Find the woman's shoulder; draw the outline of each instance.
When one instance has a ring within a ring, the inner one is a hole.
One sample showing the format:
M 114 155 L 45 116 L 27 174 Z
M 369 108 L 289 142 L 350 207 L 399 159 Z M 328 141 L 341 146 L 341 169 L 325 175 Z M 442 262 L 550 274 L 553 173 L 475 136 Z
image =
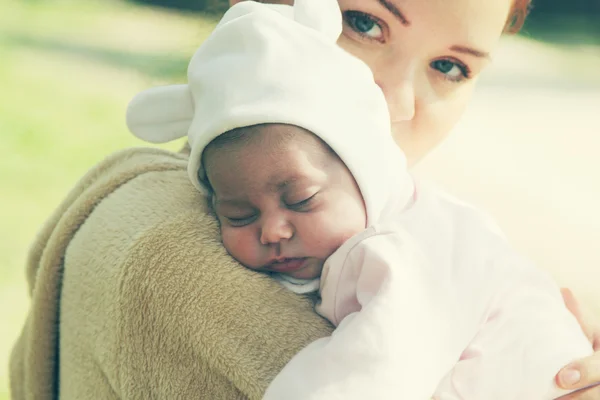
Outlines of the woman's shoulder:
M 155 393 L 168 393 L 168 397 L 191 397 L 200 392 L 214 398 L 233 398 L 223 391 L 231 387 L 250 397 L 260 397 L 270 381 L 296 352 L 310 341 L 329 333 L 330 329 L 327 323 L 314 313 L 312 301 L 287 291 L 276 282 L 261 274 L 245 269 L 229 256 L 221 244 L 217 221 L 207 212 L 206 199 L 191 185 L 185 170 L 140 176 L 120 189 L 96 209 L 85 232 L 75 246 L 79 251 L 66 261 L 79 268 L 85 265 L 112 277 L 106 282 L 88 278 L 88 283 L 102 292 L 112 287 L 119 317 L 114 324 L 120 338 L 122 367 L 140 386 L 150 382 L 148 372 L 139 368 L 150 360 L 162 360 L 151 373 L 167 386 L 152 388 Z M 95 242 L 96 249 L 102 244 L 103 259 L 89 256 L 90 252 L 82 249 Z M 172 366 L 188 366 L 184 374 Z M 210 389 L 197 385 L 211 381 Z M 77 290 L 77 282 L 73 281 L 72 289 Z M 97 313 L 104 312 L 94 306 Z M 148 347 L 148 342 L 158 344 Z
M 13 356 L 15 376 L 23 374 L 19 362 L 26 354 L 35 354 L 40 364 L 52 367 L 24 380 L 39 382 L 39 390 L 45 390 L 58 372 L 47 360 L 61 359 L 61 392 L 76 394 L 90 388 L 89 375 L 92 369 L 104 375 L 96 379 L 125 397 L 132 393 L 146 397 L 187 398 L 201 392 L 212 398 L 238 398 L 239 393 L 258 399 L 271 379 L 297 351 L 309 342 L 330 332 L 330 325 L 314 313 L 312 301 L 289 292 L 267 277 L 244 269 L 228 256 L 220 243 L 217 223 L 207 211 L 206 200 L 188 180 L 186 156 L 158 150 L 137 150 L 116 154 L 91 170 L 76 186 L 52 217 L 36 242 L 30 259 L 32 302 L 28 325 Z

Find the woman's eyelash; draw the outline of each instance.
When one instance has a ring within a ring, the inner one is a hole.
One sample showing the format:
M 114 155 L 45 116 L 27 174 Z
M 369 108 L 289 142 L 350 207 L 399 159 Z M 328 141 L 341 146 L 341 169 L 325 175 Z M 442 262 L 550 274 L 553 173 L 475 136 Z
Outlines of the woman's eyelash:
M 359 25 L 359 21 L 366 22 L 368 21 L 372 25 L 371 29 L 376 26 L 383 34 L 383 23 L 377 18 L 373 16 L 359 11 L 353 10 L 343 11 L 343 17 L 344 21 L 350 28 L 354 32 L 364 38 L 369 40 L 376 41 L 380 42 L 382 40 L 368 35 L 364 29 L 360 29 Z
M 470 68 L 459 60 L 452 58 L 443 58 L 431 62 L 430 66 L 438 72 L 442 74 L 445 79 L 451 82 L 460 82 L 471 78 L 472 74 Z M 452 76 L 448 73 L 455 67 L 459 69 L 460 73 L 459 77 Z

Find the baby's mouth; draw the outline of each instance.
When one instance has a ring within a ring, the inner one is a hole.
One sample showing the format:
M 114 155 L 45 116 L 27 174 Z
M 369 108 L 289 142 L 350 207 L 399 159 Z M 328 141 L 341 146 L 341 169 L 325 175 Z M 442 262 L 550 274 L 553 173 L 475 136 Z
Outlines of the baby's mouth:
M 281 273 L 289 273 L 297 271 L 301 269 L 306 265 L 307 258 L 286 258 L 271 262 L 271 263 L 266 266 L 270 271 Z

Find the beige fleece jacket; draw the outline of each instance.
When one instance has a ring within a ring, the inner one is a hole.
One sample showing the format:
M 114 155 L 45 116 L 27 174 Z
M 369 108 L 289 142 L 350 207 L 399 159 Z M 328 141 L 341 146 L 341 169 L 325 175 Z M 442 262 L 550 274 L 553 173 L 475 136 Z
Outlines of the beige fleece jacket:
M 217 224 L 207 212 L 205 201 L 188 180 L 186 155 L 151 149 L 131 149 L 116 154 L 101 163 L 84 176 L 50 218 L 32 245 L 26 269 L 31 305 L 27 320 L 11 355 L 10 366 L 11 391 L 13 399 L 188 399 L 259 399 L 272 379 L 295 353 L 310 342 L 331 332 L 332 326 L 313 312 L 313 299 L 292 294 L 265 276 L 244 269 L 227 255 L 220 243 Z

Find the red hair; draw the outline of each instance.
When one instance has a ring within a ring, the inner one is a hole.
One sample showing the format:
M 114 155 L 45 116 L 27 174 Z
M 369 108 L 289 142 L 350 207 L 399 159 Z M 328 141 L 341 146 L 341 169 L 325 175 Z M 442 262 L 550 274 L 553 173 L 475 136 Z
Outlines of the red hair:
M 519 32 L 523 26 L 526 18 L 531 8 L 531 0 L 514 0 L 512 8 L 510 12 L 509 17 L 505 26 L 504 32 L 510 34 L 515 34 Z

